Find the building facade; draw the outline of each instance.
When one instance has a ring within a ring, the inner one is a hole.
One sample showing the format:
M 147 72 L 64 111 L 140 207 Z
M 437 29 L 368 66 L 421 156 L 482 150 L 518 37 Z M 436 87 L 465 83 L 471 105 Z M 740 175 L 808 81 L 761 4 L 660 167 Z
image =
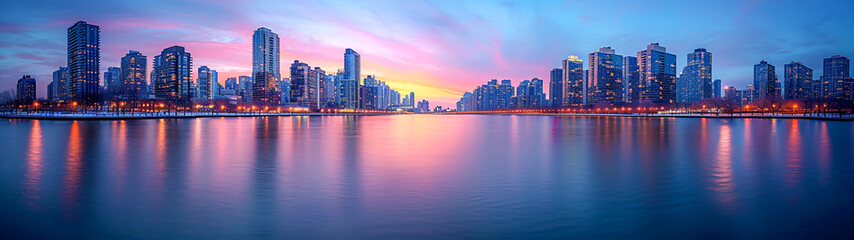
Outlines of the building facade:
M 589 54 L 588 69 L 587 91 L 585 104 L 592 104 L 603 103 L 618 104 L 623 102 L 623 79 L 622 75 L 623 67 L 623 56 L 616 54 L 614 50 L 609 47 L 601 48 L 597 51 Z
M 214 89 L 213 72 L 209 67 L 205 66 L 200 66 L 197 71 L 197 81 L 196 79 L 197 89 L 198 93 L 195 95 L 199 97 L 197 100 L 209 100 L 213 99 L 213 87 Z
M 350 48 L 346 48 L 344 56 L 344 73 L 342 81 L 342 87 L 343 96 L 341 97 L 342 107 L 348 109 L 358 109 L 361 101 L 359 100 L 361 93 L 359 89 L 359 81 L 361 78 L 361 61 L 359 53 Z
M 130 50 L 121 60 L 121 88 L 120 92 L 122 97 L 128 99 L 134 99 L 143 98 L 145 94 L 145 87 L 147 80 L 147 57 L 136 51 Z
M 636 89 L 633 87 L 639 85 L 639 74 L 637 61 L 637 57 L 631 56 L 623 56 L 623 67 L 622 72 L 624 88 L 623 93 L 623 101 L 627 103 L 632 103 L 632 99 L 639 99 L 639 92 L 634 90 Z
M 754 100 L 775 100 L 780 98 L 780 84 L 777 77 L 775 68 L 776 67 L 763 60 L 758 64 L 754 65 L 754 84 L 756 97 L 755 95 Z
M 260 72 L 272 73 L 277 82 L 281 78 L 280 71 L 280 40 L 278 35 L 267 28 L 261 27 L 254 31 L 252 38 L 253 40 L 253 52 L 253 72 L 252 76 L 254 76 Z
M 17 99 L 20 103 L 25 104 L 30 104 L 36 100 L 36 80 L 29 75 L 25 75 L 17 81 Z
M 561 107 L 563 102 L 562 98 L 563 94 L 563 69 L 559 68 L 555 68 L 550 71 L 549 93 L 549 97 L 553 108 L 554 107 Z
M 157 78 L 155 82 L 155 96 L 158 98 L 173 101 L 177 104 L 192 104 L 194 94 L 192 89 L 194 85 L 192 79 L 192 58 L 190 53 L 185 51 L 185 48 L 181 46 L 173 46 L 163 50 L 160 55 L 154 57 L 154 68 Z
M 712 54 L 703 48 L 694 49 L 694 52 L 687 54 L 687 65 L 684 67 L 679 79 L 680 80 L 677 97 L 680 103 L 687 104 L 694 103 L 707 98 L 711 98 L 713 94 L 712 83 Z
M 646 101 L 661 105 L 675 103 L 676 67 L 676 56 L 666 52 L 666 48 L 661 46 L 657 43 L 653 43 L 648 45 L 646 50 L 638 52 L 637 57 L 639 72 L 639 83 L 634 89 L 639 92 L 639 99 L 633 102 Z
M 835 55 L 828 58 L 823 59 L 823 74 L 820 80 L 820 97 L 825 101 L 832 101 L 851 100 L 851 90 L 848 82 L 851 82 L 850 77 L 850 61 L 847 57 L 839 55 Z
M 59 67 L 59 69 L 53 72 L 53 79 L 54 87 L 53 91 L 55 100 L 69 100 L 71 95 L 70 90 L 70 86 L 68 74 L 68 71 L 66 67 Z
M 814 94 L 813 93 L 814 88 L 813 83 L 813 70 L 800 62 L 793 62 L 784 65 L 784 99 L 792 99 L 807 100 L 812 98 Z
M 567 107 L 576 107 L 584 105 L 584 101 L 586 92 L 586 82 L 583 67 L 583 61 L 576 56 L 569 56 L 568 58 L 563 60 L 563 94 L 562 98 L 563 102 L 560 106 Z
M 94 104 L 100 101 L 99 94 L 100 86 L 100 27 L 98 26 L 89 24 L 84 21 L 79 21 L 67 29 L 67 56 L 70 99 L 87 104 Z

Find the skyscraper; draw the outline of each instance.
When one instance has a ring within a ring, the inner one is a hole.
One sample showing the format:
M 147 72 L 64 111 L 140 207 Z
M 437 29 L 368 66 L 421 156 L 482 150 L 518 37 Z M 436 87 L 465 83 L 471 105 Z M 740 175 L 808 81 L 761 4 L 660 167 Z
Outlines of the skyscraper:
M 850 62 L 847 57 L 839 55 L 835 55 L 828 58 L 823 59 L 823 74 L 821 78 L 821 85 L 820 89 L 823 100 L 839 100 L 846 99 L 850 100 L 850 89 L 846 89 L 846 82 L 850 77 Z
M 705 98 L 711 98 L 713 94 L 712 93 L 712 54 L 703 48 L 694 49 L 694 52 L 687 54 L 687 64 L 684 68 L 680 77 L 681 85 L 685 86 L 679 90 L 679 97 L 680 102 L 690 104 Z
M 758 64 L 754 65 L 754 79 L 755 95 L 754 99 L 759 100 L 764 100 L 768 99 L 772 100 L 780 98 L 780 85 L 776 74 L 775 67 L 767 62 L 763 60 Z
M 160 55 L 155 57 L 154 70 L 157 74 L 158 79 L 155 84 L 155 94 L 157 98 L 172 100 L 179 104 L 187 104 L 192 103 L 193 94 L 192 89 L 193 84 L 191 76 L 192 70 L 192 58 L 190 53 L 186 52 L 184 47 L 178 46 L 173 46 L 163 50 Z
M 635 87 L 639 92 L 640 101 L 649 101 L 655 104 L 671 104 L 675 102 L 676 56 L 672 54 L 667 53 L 665 47 L 661 47 L 658 43 L 653 43 L 648 45 L 646 50 L 638 51 L 639 84 Z
M 143 88 L 145 85 L 147 74 L 147 57 L 136 51 L 130 50 L 121 60 L 121 94 L 124 98 L 131 99 L 143 98 L 145 90 Z
M 213 98 L 213 87 L 214 87 L 212 79 L 212 70 L 206 66 L 202 66 L 198 68 L 197 78 L 197 82 L 196 80 L 198 93 L 197 95 L 201 98 L 198 100 L 209 100 Z
M 633 103 L 633 100 L 639 99 L 639 92 L 634 90 L 634 86 L 639 85 L 639 73 L 637 61 L 637 57 L 631 56 L 624 56 L 623 59 L 623 70 L 622 68 L 623 84 L 624 102 L 629 103 Z
M 800 99 L 802 100 L 811 99 L 813 92 L 813 70 L 800 62 L 793 62 L 784 65 L 784 99 Z
M 323 107 L 323 91 L 326 89 L 323 89 L 323 82 L 327 73 L 319 67 L 315 67 L 309 70 L 309 76 L 307 82 L 308 97 L 309 103 L 309 108 L 314 109 L 319 109 Z
M 359 82 L 361 78 L 360 65 L 360 55 L 352 49 L 349 48 L 345 50 L 344 59 L 344 79 L 342 80 L 343 90 L 343 100 L 342 98 L 343 107 L 349 109 L 355 109 L 359 108 L 360 99 Z
M 604 47 L 595 52 L 589 54 L 589 67 L 588 85 L 587 104 L 595 104 L 601 102 L 605 102 L 614 104 L 622 102 L 623 90 L 622 64 L 623 57 L 620 55 L 616 55 L 614 50 L 609 47 Z
M 256 30 L 253 35 L 253 84 L 251 92 L 252 98 L 252 102 L 268 106 L 280 104 L 281 94 L 278 88 L 278 82 L 281 78 L 280 71 L 280 40 L 278 35 L 267 28 L 261 27 Z
M 309 94 L 311 78 L 311 68 L 308 64 L 300 62 L 296 59 L 292 64 L 290 68 L 290 102 L 302 107 L 309 107 Z
M 17 85 L 17 99 L 20 103 L 25 104 L 30 104 L 36 100 L 36 83 L 35 79 L 28 75 L 24 75 L 21 79 L 18 80 Z
M 253 77 L 259 72 L 265 72 L 272 73 L 276 81 L 281 80 L 280 69 L 280 40 L 278 35 L 267 28 L 261 27 L 254 31 L 253 36 Z
M 223 87 L 222 86 L 219 82 L 218 79 L 218 72 L 215 70 L 211 70 L 212 93 L 212 95 L 213 97 L 220 95 L 220 91 Z
M 88 24 L 84 21 L 79 21 L 72 26 L 68 28 L 67 49 L 67 58 L 70 93 L 70 98 L 74 100 L 83 103 L 93 104 L 99 102 L 100 48 L 100 27 Z
M 55 98 L 57 100 L 66 100 L 70 98 L 70 86 L 68 74 L 68 71 L 66 67 L 59 67 L 59 69 L 53 72 L 53 78 Z
M 563 101 L 562 99 L 563 93 L 563 69 L 559 68 L 555 68 L 551 70 L 550 74 L 549 93 L 549 97 L 551 101 L 552 107 L 560 107 Z
M 562 99 L 564 103 L 560 104 L 564 107 L 571 106 L 582 106 L 584 103 L 584 98 L 586 82 L 584 76 L 583 61 L 576 56 L 569 56 L 568 58 L 563 60 L 563 94 Z
M 336 81 L 336 74 L 326 74 L 323 79 L 321 87 L 322 91 L 322 96 L 321 100 L 323 107 L 337 107 L 338 99 L 338 84 Z
M 410 102 L 409 102 L 412 108 L 413 107 L 414 109 L 415 105 L 415 96 L 414 92 L 410 92 L 409 94 L 409 98 Z

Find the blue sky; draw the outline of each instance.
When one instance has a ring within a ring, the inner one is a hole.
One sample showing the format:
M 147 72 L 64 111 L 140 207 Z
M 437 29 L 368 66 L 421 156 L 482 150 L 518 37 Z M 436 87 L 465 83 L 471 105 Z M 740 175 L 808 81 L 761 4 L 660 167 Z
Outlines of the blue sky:
M 752 82 L 752 65 L 764 59 L 778 67 L 777 75 L 782 78 L 782 65 L 791 61 L 801 61 L 814 69 L 816 78 L 821 75 L 821 59 L 836 54 L 854 57 L 854 1 L 759 1 L 459 1 L 181 1 L 4 1 L 0 6 L 0 89 L 12 88 L 21 75 L 34 75 L 39 83 L 39 95 L 43 97 L 52 71 L 65 64 L 65 29 L 79 19 L 102 27 L 102 71 L 111 66 L 118 66 L 119 58 L 129 50 L 137 50 L 151 58 L 165 48 L 176 44 L 184 46 L 193 54 L 195 67 L 205 65 L 220 72 L 220 79 L 251 73 L 251 32 L 264 25 L 281 36 L 283 70 L 295 59 L 332 71 L 342 67 L 344 48 L 355 48 L 363 57 L 363 74 L 374 74 L 398 90 L 415 91 L 417 96 L 448 107 L 462 93 L 493 78 L 512 79 L 514 83 L 535 77 L 548 79 L 548 71 L 569 55 L 585 56 L 601 47 L 610 46 L 622 55 L 634 55 L 651 42 L 658 42 L 677 57 L 679 71 L 685 64 L 685 56 L 695 48 L 704 48 L 713 53 L 713 77 L 722 79 L 724 84 L 741 88 Z

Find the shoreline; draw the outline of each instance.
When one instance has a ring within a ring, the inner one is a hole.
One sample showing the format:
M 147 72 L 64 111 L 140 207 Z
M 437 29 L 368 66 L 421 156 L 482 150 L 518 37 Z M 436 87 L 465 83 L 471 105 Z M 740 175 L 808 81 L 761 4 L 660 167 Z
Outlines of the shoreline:
M 590 114 L 568 113 L 482 113 L 473 112 L 469 113 L 460 113 L 446 114 L 450 115 L 458 114 L 462 115 L 466 114 L 477 115 L 523 115 L 546 116 L 559 116 L 582 117 L 599 117 L 648 118 L 707 118 L 730 119 L 744 119 L 749 118 L 772 119 L 794 119 L 817 120 L 840 121 L 854 121 L 854 115 L 844 115 L 841 117 L 835 116 L 809 116 L 784 114 L 748 115 L 739 114 L 733 115 L 724 114 L 716 115 L 701 115 L 679 114 Z M 830 115 L 836 115 L 834 114 L 827 114 Z
M 408 115 L 401 113 L 212 113 L 194 113 L 161 115 L 138 113 L 134 115 L 124 114 L 84 113 L 62 114 L 35 113 L 27 114 L 20 114 L 0 113 L 0 118 L 13 119 L 52 120 L 125 120 L 150 119 L 171 119 L 196 118 L 252 117 L 291 116 L 370 116 L 393 115 Z M 683 114 L 590 114 L 568 113 L 490 113 L 468 112 L 452 112 L 450 113 L 428 113 L 428 115 L 511 115 L 534 116 L 558 116 L 581 117 L 613 117 L 636 118 L 706 118 L 729 119 L 744 119 L 748 118 L 769 119 L 796 119 L 815 120 L 838 121 L 854 121 L 854 115 L 844 115 L 840 117 L 836 114 L 826 114 L 829 116 L 810 116 L 783 114 L 773 114 L 755 115 L 743 114 L 729 115 L 725 114 L 715 115 Z
M 18 114 L 0 113 L 0 118 L 11 119 L 49 120 L 56 120 L 60 121 L 65 120 L 127 120 L 154 119 L 176 119 L 199 118 L 252 117 L 290 116 L 365 116 L 388 115 L 397 115 L 401 113 L 215 113 L 217 114 L 203 113 L 169 114 L 163 115 L 137 113 L 133 115 L 127 114 L 110 114 L 88 113 L 60 114 L 35 113 L 27 114 Z

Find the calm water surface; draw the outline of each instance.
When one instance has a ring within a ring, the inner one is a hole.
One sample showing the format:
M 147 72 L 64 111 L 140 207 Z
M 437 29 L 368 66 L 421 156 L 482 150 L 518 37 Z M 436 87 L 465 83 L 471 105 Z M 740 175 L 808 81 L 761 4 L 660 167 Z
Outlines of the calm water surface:
M 0 238 L 145 238 L 170 239 L 243 238 L 307 239 L 424 238 L 721 238 L 853 238 L 854 229 L 854 124 L 847 122 L 753 119 L 683 119 L 474 115 L 462 116 L 406 116 L 217 118 L 115 121 L 62 121 L 0 120 Z

